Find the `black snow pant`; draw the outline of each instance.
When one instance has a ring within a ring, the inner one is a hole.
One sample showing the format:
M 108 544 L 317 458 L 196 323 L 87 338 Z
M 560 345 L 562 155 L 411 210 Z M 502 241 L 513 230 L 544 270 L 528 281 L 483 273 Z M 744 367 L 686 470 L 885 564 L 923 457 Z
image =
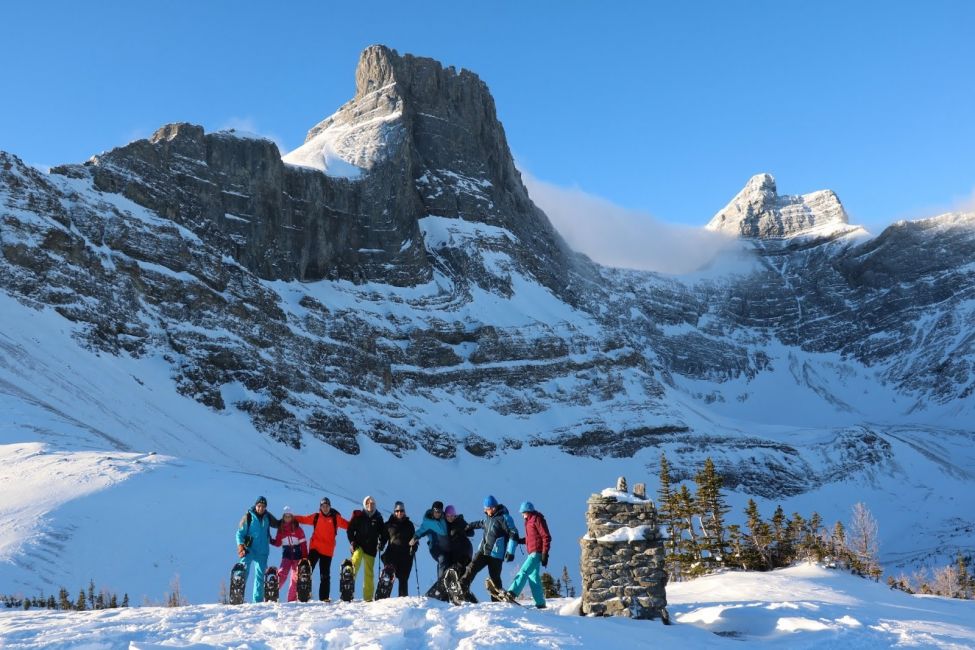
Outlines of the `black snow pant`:
M 408 583 L 414 560 L 413 555 L 407 550 L 400 551 L 398 547 L 393 547 L 392 549 L 388 549 L 381 557 L 382 562 L 393 566 L 395 578 L 398 586 L 398 596 L 408 596 Z
M 462 585 L 465 591 L 469 591 L 470 585 L 477 573 L 481 571 L 485 566 L 488 568 L 489 576 L 498 589 L 504 589 L 501 576 L 503 561 L 501 558 L 496 558 L 478 553 L 474 558 L 472 562 L 467 566 L 461 579 Z M 492 594 L 492 602 L 497 600 Z
M 332 560 L 331 556 L 324 555 L 313 549 L 309 553 L 308 557 L 313 571 L 316 565 L 320 560 L 319 569 L 320 575 L 319 600 L 324 601 L 330 598 L 330 569 Z

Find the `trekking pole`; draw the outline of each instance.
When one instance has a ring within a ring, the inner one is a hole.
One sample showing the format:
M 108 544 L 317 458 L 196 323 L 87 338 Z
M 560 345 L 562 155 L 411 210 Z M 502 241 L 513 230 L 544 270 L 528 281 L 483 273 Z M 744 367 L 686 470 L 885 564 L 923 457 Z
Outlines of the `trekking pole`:
M 411 551 L 411 555 L 413 559 L 414 569 L 416 580 L 417 592 L 417 596 L 421 595 L 420 594 L 420 585 L 418 573 L 418 563 L 416 557 L 416 545 L 414 545 Z

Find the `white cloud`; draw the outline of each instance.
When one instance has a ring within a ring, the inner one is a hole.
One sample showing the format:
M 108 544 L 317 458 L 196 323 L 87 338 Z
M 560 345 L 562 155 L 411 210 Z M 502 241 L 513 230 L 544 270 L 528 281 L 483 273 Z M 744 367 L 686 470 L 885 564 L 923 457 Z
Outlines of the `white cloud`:
M 587 255 L 596 262 L 608 266 L 681 274 L 693 272 L 708 266 L 720 253 L 741 250 L 741 245 L 738 240 L 697 227 L 693 227 L 662 222 L 648 214 L 624 208 L 600 197 L 589 194 L 577 188 L 566 188 L 542 181 L 523 171 L 523 180 L 533 200 L 548 216 L 552 223 L 572 248 Z
M 282 138 L 274 133 L 262 131 L 258 126 L 256 120 L 251 117 L 238 117 L 234 116 L 226 120 L 217 130 L 226 130 L 233 129 L 243 133 L 257 135 L 261 137 L 266 138 L 274 142 L 282 154 L 290 150 L 285 144 Z

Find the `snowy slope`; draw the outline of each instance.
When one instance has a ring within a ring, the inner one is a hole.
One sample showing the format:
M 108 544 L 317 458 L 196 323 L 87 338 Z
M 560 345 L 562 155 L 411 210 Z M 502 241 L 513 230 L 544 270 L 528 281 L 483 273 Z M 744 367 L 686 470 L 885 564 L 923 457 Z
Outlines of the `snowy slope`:
M 439 649 L 496 647 L 511 648 L 737 648 L 757 645 L 794 648 L 887 648 L 895 645 L 928 648 L 963 648 L 975 645 L 975 603 L 909 595 L 845 574 L 809 565 L 770 573 L 723 574 L 673 586 L 669 591 L 676 625 L 665 626 L 656 621 L 578 617 L 578 602 L 552 601 L 547 611 L 490 603 L 455 607 L 421 598 L 396 598 L 376 603 L 292 604 L 263 604 L 234 607 L 206 605 L 176 609 L 146 608 L 80 613 L 0 612 L 0 638 L 6 648 L 91 648 L 145 650 L 167 647 L 200 648 L 293 648 L 297 647 Z

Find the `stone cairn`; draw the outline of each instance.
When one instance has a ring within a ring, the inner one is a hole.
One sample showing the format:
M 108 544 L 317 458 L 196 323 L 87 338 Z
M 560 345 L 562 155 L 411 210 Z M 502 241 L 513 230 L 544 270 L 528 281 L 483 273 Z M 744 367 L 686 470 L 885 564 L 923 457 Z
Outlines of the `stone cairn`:
M 621 616 L 643 619 L 660 618 L 665 624 L 669 624 L 665 589 L 667 574 L 664 567 L 665 553 L 663 539 L 659 532 L 657 513 L 653 502 L 647 498 L 645 484 L 636 483 L 632 494 L 628 494 L 625 478 L 619 477 L 616 489 L 608 489 L 589 498 L 587 516 L 587 535 L 581 539 L 582 615 Z

